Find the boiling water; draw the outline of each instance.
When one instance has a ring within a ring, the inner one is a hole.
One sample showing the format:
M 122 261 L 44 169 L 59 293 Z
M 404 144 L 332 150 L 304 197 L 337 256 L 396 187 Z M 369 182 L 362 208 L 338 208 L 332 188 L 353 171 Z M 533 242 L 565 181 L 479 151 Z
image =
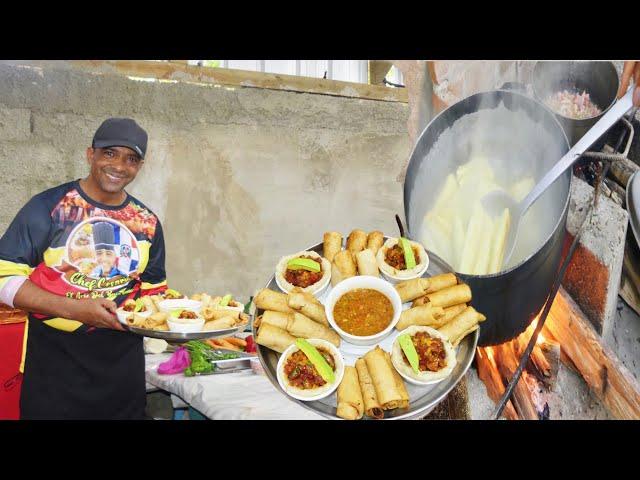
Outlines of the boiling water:
M 490 271 L 460 271 L 462 256 L 471 218 L 483 215 L 480 199 L 483 195 L 495 189 L 503 189 L 517 201 L 525 197 L 541 177 L 563 154 L 562 147 L 554 136 L 522 111 L 508 109 L 502 105 L 495 108 L 481 110 L 464 116 L 442 133 L 429 152 L 416 176 L 415 191 L 411 199 L 409 225 L 419 225 L 416 235 L 426 248 L 441 257 L 461 273 L 484 274 Z M 555 183 L 529 210 L 523 219 L 518 240 L 509 264 L 500 266 L 493 271 L 499 271 L 516 265 L 536 252 L 553 231 L 562 211 L 561 205 L 564 179 Z M 493 231 L 488 226 L 489 218 L 482 217 L 474 256 L 490 255 L 494 240 L 488 232 Z

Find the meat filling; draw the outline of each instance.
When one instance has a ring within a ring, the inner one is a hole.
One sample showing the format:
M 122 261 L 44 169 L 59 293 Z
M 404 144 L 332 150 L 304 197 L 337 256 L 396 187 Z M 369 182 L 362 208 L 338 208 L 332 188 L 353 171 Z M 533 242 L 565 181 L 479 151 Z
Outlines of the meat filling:
M 327 383 L 320 375 L 315 367 L 304 353 L 300 349 L 298 351 L 289 356 L 285 365 L 284 371 L 290 385 L 299 389 L 311 389 L 321 387 Z M 332 355 L 322 348 L 318 348 L 319 353 L 323 356 L 331 368 L 335 371 L 335 362 Z
M 178 317 L 180 319 L 197 319 L 197 317 L 196 313 L 188 310 L 183 310 Z
M 385 257 L 385 262 L 392 267 L 398 270 L 405 270 L 407 269 L 404 255 L 404 251 L 400 245 L 397 244 L 387 250 Z M 420 256 L 416 247 L 411 246 L 413 251 L 416 265 L 420 263 Z
M 300 258 L 313 260 L 320 263 L 320 272 L 313 272 L 302 269 L 297 270 L 287 269 L 284 276 L 287 282 L 297 287 L 306 288 L 318 282 L 323 276 L 322 265 L 319 259 L 308 256 L 301 256 Z
M 131 303 L 127 303 L 122 307 L 124 311 L 129 312 L 134 312 L 136 305 L 134 302 L 129 302 Z M 147 311 L 146 306 L 142 305 L 138 313 Z
M 436 372 L 442 370 L 446 365 L 446 353 L 443 342 L 440 339 L 431 337 L 425 332 L 416 332 L 411 338 L 419 358 L 419 370 L 422 372 L 429 371 Z M 404 360 L 408 366 L 410 364 L 403 351 Z

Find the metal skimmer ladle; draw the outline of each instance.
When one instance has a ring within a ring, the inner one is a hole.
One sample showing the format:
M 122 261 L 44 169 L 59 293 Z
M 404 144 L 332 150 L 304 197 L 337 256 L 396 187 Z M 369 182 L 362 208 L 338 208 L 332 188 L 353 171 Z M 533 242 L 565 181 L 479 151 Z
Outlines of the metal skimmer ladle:
M 624 96 L 613 105 L 591 129 L 550 169 L 522 201 L 518 203 L 508 194 L 500 190 L 493 191 L 485 195 L 481 200 L 483 206 L 491 217 L 496 217 L 502 214 L 505 208 L 509 209 L 511 217 L 511 225 L 509 229 L 505 245 L 505 253 L 503 265 L 508 265 L 516 245 L 522 219 L 533 203 L 570 167 L 581 157 L 583 153 L 605 133 L 632 107 L 632 98 L 634 87 L 633 84 Z

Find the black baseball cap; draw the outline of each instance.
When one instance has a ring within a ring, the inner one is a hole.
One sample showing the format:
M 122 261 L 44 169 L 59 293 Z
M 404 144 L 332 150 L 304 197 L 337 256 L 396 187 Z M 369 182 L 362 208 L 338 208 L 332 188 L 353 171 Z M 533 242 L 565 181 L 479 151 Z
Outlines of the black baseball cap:
M 92 144 L 92 148 L 103 148 L 115 146 L 122 146 L 130 148 L 137 152 L 143 159 L 146 152 L 148 136 L 145 130 L 136 123 L 133 119 L 125 118 L 109 118 L 102 123 L 95 133 Z

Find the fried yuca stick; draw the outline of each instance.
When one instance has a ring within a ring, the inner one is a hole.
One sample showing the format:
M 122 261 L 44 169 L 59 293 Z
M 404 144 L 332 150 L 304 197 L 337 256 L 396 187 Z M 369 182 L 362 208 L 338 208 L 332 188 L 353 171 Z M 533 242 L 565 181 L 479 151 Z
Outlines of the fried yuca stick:
M 278 312 L 291 313 L 295 311 L 288 305 L 288 294 L 277 292 L 273 290 L 265 288 L 265 289 L 260 290 L 253 300 L 258 309 L 267 310 L 280 311 Z
M 444 315 L 438 320 L 442 320 L 442 325 L 448 323 L 454 318 L 465 310 L 468 304 L 464 303 L 445 308 L 444 309 Z M 433 328 L 439 328 L 438 326 Z
M 368 275 L 372 276 L 379 277 L 379 271 L 375 255 L 371 249 L 366 248 L 355 254 L 357 265 L 359 275 Z
M 342 250 L 336 254 L 332 263 L 331 280 L 332 287 L 336 285 L 343 280 L 357 275 L 357 268 L 352 254 L 347 250 Z
M 430 278 L 417 278 L 415 279 L 409 280 L 397 283 L 395 287 L 400 296 L 402 303 L 405 303 L 426 295 L 428 289 L 430 284 Z
M 445 273 L 429 277 L 429 284 L 425 293 L 428 294 L 450 287 L 455 286 L 458 282 L 457 277 L 452 273 Z
M 397 389 L 401 396 L 400 402 L 397 408 L 406 408 L 409 406 L 410 398 L 404 382 L 402 378 L 397 371 L 393 366 L 390 353 L 385 351 L 385 355 L 388 363 L 391 368 L 392 373 Z
M 379 231 L 373 231 L 368 234 L 366 248 L 372 250 L 375 257 L 379 249 L 383 246 L 384 242 L 384 236 L 383 232 Z
M 361 358 L 355 361 L 355 367 L 358 374 L 359 382 L 362 393 L 366 415 L 372 418 L 379 419 L 384 418 L 384 412 L 378 400 L 373 382 L 364 359 Z
M 308 297 L 300 293 L 290 293 L 288 300 L 288 306 L 296 310 L 313 320 L 327 327 L 330 325 L 326 316 L 324 306 L 318 302 L 309 300 Z
M 353 255 L 366 248 L 367 240 L 367 233 L 362 230 L 358 229 L 354 229 L 349 235 L 347 239 L 346 246 L 346 250 L 350 252 Z
M 259 326 L 263 324 L 270 324 L 279 328 L 286 329 L 289 321 L 292 317 L 294 313 L 286 313 L 267 310 L 259 318 L 260 322 L 256 322 L 256 326 Z
M 338 232 L 325 232 L 323 238 L 323 257 L 327 259 L 330 262 L 332 262 L 336 254 L 341 251 L 342 247 L 342 235 Z
M 364 411 L 364 403 L 356 369 L 351 366 L 345 366 L 343 378 L 337 389 L 337 416 L 347 420 L 354 420 L 362 418 Z

